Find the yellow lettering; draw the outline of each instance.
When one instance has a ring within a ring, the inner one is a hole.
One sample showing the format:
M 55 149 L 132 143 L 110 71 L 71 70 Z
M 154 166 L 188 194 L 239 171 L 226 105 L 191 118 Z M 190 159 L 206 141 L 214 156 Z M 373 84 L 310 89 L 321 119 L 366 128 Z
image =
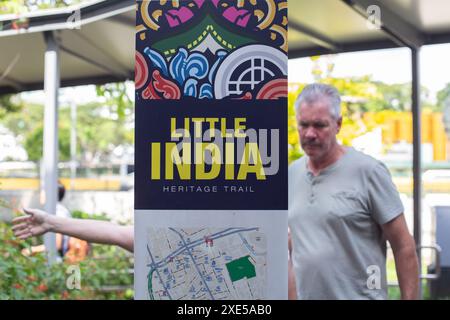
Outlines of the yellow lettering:
M 192 122 L 194 122 L 194 134 L 196 138 L 201 138 L 202 136 L 202 125 L 204 121 L 204 118 L 192 118 Z
M 265 180 L 266 178 L 260 155 L 259 149 L 257 143 L 248 143 L 245 145 L 244 154 L 240 166 L 237 179 L 240 180 L 245 180 L 248 173 L 255 173 L 257 180 Z M 253 159 L 253 164 L 250 164 L 250 159 Z
M 234 159 L 235 155 L 234 148 L 234 143 L 225 143 L 225 179 L 228 180 L 233 180 L 234 178 L 234 166 L 235 162 Z
M 159 180 L 160 178 L 161 155 L 161 144 L 159 143 L 152 143 L 151 146 L 151 153 L 152 151 L 151 160 L 151 179 L 154 180 Z
M 210 138 L 216 137 L 215 136 L 215 123 L 219 122 L 219 119 L 217 118 L 206 118 L 206 122 L 209 122 L 210 126 Z
M 196 169 L 195 170 L 197 180 L 212 180 L 218 177 L 221 167 L 221 156 L 220 151 L 217 145 L 213 143 L 196 143 L 195 146 L 196 161 L 195 162 Z M 206 169 L 205 156 L 208 150 L 211 154 L 212 161 L 210 171 L 206 173 Z
M 174 180 L 174 165 L 176 166 L 181 180 L 189 180 L 191 176 L 191 143 L 182 143 L 182 150 L 183 154 L 181 159 L 179 152 L 175 143 L 166 143 L 166 160 L 165 175 L 167 180 Z
M 229 138 L 233 137 L 233 134 L 227 132 L 226 122 L 226 118 L 221 118 L 221 133 L 222 137 L 226 138 L 231 137 Z
M 235 137 L 238 138 L 245 138 L 246 136 L 244 132 L 246 128 L 245 122 L 246 120 L 246 118 L 235 118 Z M 240 122 L 244 122 L 243 124 Z

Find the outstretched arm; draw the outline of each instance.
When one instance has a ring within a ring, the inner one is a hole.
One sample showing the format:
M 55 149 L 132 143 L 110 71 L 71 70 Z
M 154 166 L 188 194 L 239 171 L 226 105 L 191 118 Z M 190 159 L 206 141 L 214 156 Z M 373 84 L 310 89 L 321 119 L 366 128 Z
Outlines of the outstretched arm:
M 47 232 L 52 232 L 64 234 L 90 242 L 104 244 L 117 245 L 131 252 L 134 250 L 134 233 L 133 226 L 122 226 L 114 224 L 110 222 L 86 219 L 76 219 L 60 217 L 48 214 L 42 210 L 34 209 L 23 209 L 27 215 L 13 219 L 13 229 L 15 236 L 21 239 L 26 239 L 33 236 L 41 235 Z

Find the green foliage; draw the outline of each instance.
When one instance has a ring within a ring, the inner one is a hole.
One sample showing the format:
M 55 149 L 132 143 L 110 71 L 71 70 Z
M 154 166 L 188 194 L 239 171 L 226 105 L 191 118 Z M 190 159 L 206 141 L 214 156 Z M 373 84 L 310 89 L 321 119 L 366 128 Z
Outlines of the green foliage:
M 51 265 L 47 265 L 45 254 L 41 253 L 30 256 L 23 255 L 22 250 L 30 246 L 31 241 L 18 241 L 12 234 L 11 225 L 0 221 L 0 272 L 1 276 L 0 287 L 0 300 L 13 299 L 131 299 L 134 292 L 130 289 L 133 283 L 133 276 L 128 271 L 133 268 L 132 255 L 119 247 L 100 245 L 93 245 L 92 254 L 85 260 L 78 264 L 81 275 L 81 290 L 69 290 L 65 284 L 69 275 L 68 268 L 71 264 L 65 261 Z M 112 290 L 106 290 L 112 287 Z
M 110 112 L 105 112 L 105 106 L 99 103 L 91 103 L 77 106 L 77 155 L 82 162 L 88 162 L 95 157 L 100 158 L 108 156 L 116 146 L 133 144 L 134 138 L 133 121 L 133 117 L 128 117 L 124 121 L 118 120 L 118 115 Z M 30 160 L 35 161 L 39 161 L 42 157 L 43 135 L 43 106 L 27 103 L 26 102 L 20 112 L 10 112 L 3 117 L 2 121 L 2 125 L 9 129 L 17 138 L 18 143 L 22 143 L 29 156 Z M 70 159 L 70 108 L 62 106 L 59 111 L 59 160 L 66 161 Z M 134 111 L 130 107 L 128 111 Z
M 109 109 L 112 114 L 117 115 L 118 120 L 123 121 L 127 115 L 130 115 L 134 106 L 130 98 L 127 93 L 126 84 L 127 83 L 121 82 L 117 83 L 111 83 L 103 85 L 96 86 L 97 95 L 104 98 Z
M 449 104 L 450 106 L 450 83 L 447 83 L 446 87 L 441 90 L 437 93 L 437 108 L 439 111 L 443 111 Z
M 34 161 L 38 161 L 42 159 L 43 153 L 43 127 L 39 126 L 27 135 L 24 146 L 29 156 L 29 160 Z M 59 154 L 59 161 L 68 161 L 70 158 L 70 130 L 67 126 L 60 125 L 58 132 Z
M 403 84 L 387 84 L 380 82 L 375 82 L 378 91 L 380 92 L 381 96 L 370 104 L 366 111 L 380 111 L 388 109 L 399 111 L 411 111 L 411 84 L 407 83 Z
M 71 214 L 72 218 L 81 219 L 90 219 L 97 220 L 108 221 L 110 220 L 105 213 L 97 214 L 90 214 L 86 212 L 78 210 L 74 210 L 76 211 L 72 211 Z
M 17 13 L 15 14 L 23 13 L 27 12 L 27 9 L 24 3 L 26 1 L 20 0 L 0 0 L 0 14 Z
M 0 119 L 4 118 L 8 113 L 13 112 L 20 112 L 23 107 L 21 101 L 17 101 L 17 96 L 13 95 L 0 95 Z
M 134 131 L 132 126 L 133 118 L 126 121 L 119 120 L 119 115 L 105 111 L 105 106 L 98 103 L 92 103 L 77 107 L 77 133 L 79 146 L 77 149 L 80 155 L 84 155 L 84 161 L 89 161 L 90 158 L 97 157 L 108 156 L 116 146 L 126 144 L 132 144 L 134 140 Z M 69 110 L 62 110 L 61 115 L 61 121 L 69 118 Z
M 303 152 L 300 147 L 298 134 L 297 127 L 296 113 L 294 104 L 298 95 L 301 91 L 305 85 L 301 85 L 291 90 L 288 94 L 288 162 L 290 163 L 303 156 Z

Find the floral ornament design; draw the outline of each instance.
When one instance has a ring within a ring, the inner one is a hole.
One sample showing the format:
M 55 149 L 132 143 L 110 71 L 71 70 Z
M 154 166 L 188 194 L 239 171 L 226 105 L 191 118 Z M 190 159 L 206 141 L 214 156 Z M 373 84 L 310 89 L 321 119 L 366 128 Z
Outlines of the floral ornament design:
M 263 72 L 262 80 L 254 78 L 250 88 L 237 84 L 242 90 L 230 90 L 226 93 L 217 94 L 220 86 L 234 86 L 215 77 L 222 63 L 233 53 L 255 44 L 262 44 L 280 51 L 286 58 L 287 66 L 287 2 L 282 0 L 206 0 L 166 1 L 139 1 L 136 7 L 137 18 L 136 33 L 136 65 L 135 69 L 136 99 L 181 99 L 185 98 L 204 99 L 220 99 L 229 97 L 235 99 L 272 99 L 285 97 L 281 87 L 287 80 L 287 73 L 278 71 L 286 69 L 280 65 L 267 69 L 267 64 L 254 67 L 255 73 Z M 238 65 L 240 61 L 235 61 L 231 68 L 248 72 Z M 268 71 L 265 75 L 261 68 Z M 247 81 L 238 75 L 238 79 Z M 279 90 L 274 89 L 274 82 Z
M 141 96 L 145 99 L 154 99 L 159 95 L 155 92 L 160 92 L 165 98 L 170 97 L 173 99 L 179 99 L 182 95 L 188 97 L 203 99 L 214 99 L 213 88 L 213 82 L 217 68 L 220 63 L 228 53 L 223 50 L 216 51 L 216 60 L 211 67 L 205 55 L 199 52 L 189 52 L 182 46 L 172 58 L 170 62 L 157 51 L 147 47 L 144 52 L 158 72 L 153 74 L 151 84 Z M 153 83 L 164 84 L 153 90 L 150 88 Z

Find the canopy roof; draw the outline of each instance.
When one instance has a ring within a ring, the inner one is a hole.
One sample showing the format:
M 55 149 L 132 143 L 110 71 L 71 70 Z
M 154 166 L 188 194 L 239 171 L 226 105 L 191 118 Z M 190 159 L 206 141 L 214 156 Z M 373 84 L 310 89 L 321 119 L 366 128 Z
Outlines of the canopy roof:
M 321 54 L 392 48 L 401 46 L 416 47 L 429 44 L 450 43 L 450 1 L 444 0 L 326 0 L 316 1 L 300 0 L 289 2 L 289 44 L 290 58 L 302 57 Z M 369 25 L 367 17 L 373 18 L 378 12 L 381 19 L 381 28 L 377 29 Z
M 68 86 L 104 83 L 134 79 L 135 0 L 98 0 L 78 6 L 36 12 L 20 16 L 12 15 L 0 15 L 0 94 L 42 89 L 44 77 L 44 53 L 46 49 L 44 32 L 55 31 L 60 44 L 61 53 L 60 60 L 61 86 Z M 450 43 L 450 1 L 446 0 L 296 0 L 289 2 L 289 57 L 294 58 L 314 55 L 365 50 L 392 48 L 401 46 L 418 47 L 425 44 Z M 373 5 L 378 6 L 382 22 L 381 29 L 369 28 L 367 17 L 378 11 Z
M 44 37 L 45 32 L 54 31 L 60 45 L 60 64 L 61 86 L 71 86 L 122 81 L 134 78 L 134 60 L 135 0 L 109 0 L 91 2 L 82 6 L 36 12 L 25 15 L 18 21 L 15 15 L 0 16 L 0 46 L 1 50 L 0 67 L 0 93 L 7 93 L 42 89 L 44 78 L 44 55 L 46 48 L 46 43 Z M 22 28 L 18 27 L 21 23 L 28 26 Z

